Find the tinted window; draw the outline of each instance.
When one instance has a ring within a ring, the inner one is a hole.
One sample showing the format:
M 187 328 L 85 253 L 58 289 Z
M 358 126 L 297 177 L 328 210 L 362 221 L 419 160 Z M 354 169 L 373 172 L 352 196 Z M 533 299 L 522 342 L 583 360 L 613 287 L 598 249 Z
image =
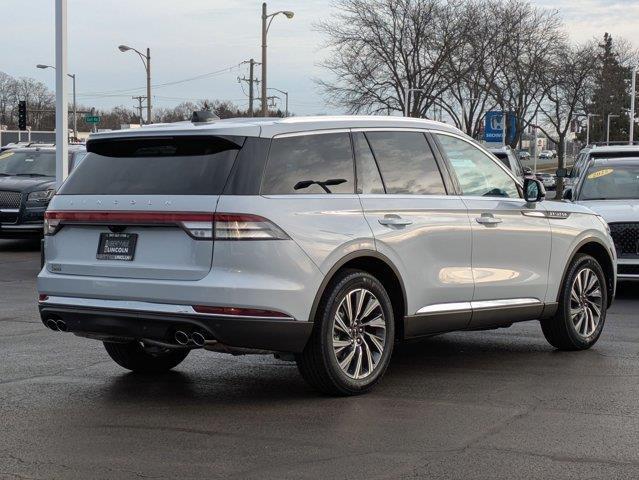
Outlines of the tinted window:
M 357 181 L 358 193 L 367 194 L 381 194 L 385 193 L 384 188 L 378 168 L 365 136 L 362 132 L 353 134 L 353 144 L 355 153 L 356 163 Z
M 321 194 L 328 193 L 325 188 L 331 193 L 354 193 L 354 170 L 351 142 L 349 133 L 332 133 L 328 134 L 303 135 L 273 139 L 270 151 L 262 188 L 262 194 Z M 328 185 L 324 183 L 330 180 L 335 181 L 336 185 Z
M 470 143 L 460 139 L 446 135 L 437 135 L 446 153 L 457 176 L 463 195 L 470 196 L 502 197 L 519 198 L 519 192 L 515 182 L 492 158 Z
M 432 152 L 423 134 L 410 132 L 367 132 L 366 134 L 379 166 L 387 193 L 392 194 L 426 194 L 441 195 L 446 194 L 442 177 Z
M 236 137 L 223 138 L 219 137 L 172 137 L 123 140 L 96 140 L 88 144 L 89 153 L 75 169 L 61 188 L 61 194 L 72 195 L 216 195 L 222 192 L 238 152 L 244 139 Z
M 0 175 L 41 176 L 55 176 L 55 168 L 56 160 L 54 151 L 15 151 L 9 150 L 4 152 L 0 153 Z

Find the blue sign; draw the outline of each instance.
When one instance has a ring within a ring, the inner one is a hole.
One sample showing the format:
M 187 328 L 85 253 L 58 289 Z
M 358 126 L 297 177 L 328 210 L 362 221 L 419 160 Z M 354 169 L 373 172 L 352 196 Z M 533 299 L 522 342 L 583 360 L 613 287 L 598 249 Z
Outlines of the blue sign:
M 491 143 L 503 143 L 504 123 L 504 114 L 500 111 L 488 111 L 485 117 L 484 140 Z

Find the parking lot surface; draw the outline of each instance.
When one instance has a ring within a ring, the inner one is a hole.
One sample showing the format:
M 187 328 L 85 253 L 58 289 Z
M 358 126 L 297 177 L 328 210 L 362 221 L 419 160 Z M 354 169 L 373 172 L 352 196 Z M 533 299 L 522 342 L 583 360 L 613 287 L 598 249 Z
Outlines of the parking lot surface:
M 43 327 L 37 314 L 35 278 L 39 268 L 38 243 L 0 240 L 0 478 L 92 478 L 224 478 L 447 479 L 580 478 L 639 478 L 639 284 L 622 284 L 599 343 L 588 352 L 555 352 L 545 341 L 536 322 L 515 325 L 509 329 L 443 335 L 398 347 L 384 381 L 370 394 L 352 398 L 329 398 L 316 395 L 302 380 L 293 364 L 258 356 L 233 357 L 207 352 L 194 352 L 172 373 L 149 377 L 131 375 L 111 361 L 100 343 L 50 331 Z

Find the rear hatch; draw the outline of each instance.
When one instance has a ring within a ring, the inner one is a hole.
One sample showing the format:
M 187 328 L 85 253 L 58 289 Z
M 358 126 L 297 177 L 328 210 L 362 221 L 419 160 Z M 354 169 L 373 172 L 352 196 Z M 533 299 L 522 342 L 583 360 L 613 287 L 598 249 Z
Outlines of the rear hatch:
M 89 142 L 87 156 L 67 180 L 52 201 L 47 212 L 45 225 L 46 267 L 51 273 L 85 276 L 167 280 L 200 280 L 210 271 L 213 257 L 213 214 L 245 137 L 223 136 L 168 136 L 121 139 L 103 139 Z

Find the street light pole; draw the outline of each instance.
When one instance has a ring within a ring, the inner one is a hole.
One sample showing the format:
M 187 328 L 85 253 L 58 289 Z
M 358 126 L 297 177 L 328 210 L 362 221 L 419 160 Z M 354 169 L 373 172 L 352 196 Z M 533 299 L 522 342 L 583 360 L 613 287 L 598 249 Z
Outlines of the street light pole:
M 275 88 L 269 88 L 269 90 L 273 90 L 283 94 L 284 96 L 285 94 L 285 117 L 289 117 L 289 93 L 285 91 Z
M 130 50 L 133 51 L 139 55 L 145 68 L 146 76 L 147 104 L 147 124 L 152 124 L 152 111 L 151 88 L 151 59 L 150 48 L 146 48 L 146 55 L 142 53 L 136 49 L 125 45 L 119 45 L 118 48 L 121 52 L 125 52 Z
M 632 145 L 634 144 L 634 135 L 635 113 L 636 91 L 636 79 L 639 67 L 635 66 L 632 71 L 631 92 L 631 102 L 630 115 L 629 138 L 629 144 Z
M 270 14 L 267 13 L 267 4 L 265 1 L 262 5 L 262 58 L 261 65 L 262 69 L 261 88 L 261 106 L 262 116 L 265 117 L 268 115 L 267 79 L 267 37 L 268 31 L 273 20 L 278 14 L 283 14 L 289 19 L 293 18 L 295 12 L 289 11 L 280 11 Z
M 425 89 L 419 88 L 410 88 L 407 86 L 404 90 L 404 114 L 405 118 L 410 116 L 410 96 L 412 92 L 425 92 Z M 434 111 L 434 120 L 436 120 L 436 111 Z
M 56 0 L 55 5 L 55 15 L 56 87 L 56 129 L 55 133 L 56 139 L 56 184 L 58 189 L 68 174 L 68 102 L 65 84 L 67 72 L 67 0 Z
M 619 115 L 608 114 L 607 119 L 607 125 L 606 144 L 609 145 L 610 143 L 610 121 L 611 117 L 619 117 Z
M 76 91 L 76 75 L 74 74 L 67 73 L 67 76 L 71 78 L 73 82 L 73 120 L 74 136 L 77 141 L 77 114 Z M 57 68 L 54 66 L 42 64 L 38 64 L 35 68 L 44 69 L 50 68 L 55 70 Z

